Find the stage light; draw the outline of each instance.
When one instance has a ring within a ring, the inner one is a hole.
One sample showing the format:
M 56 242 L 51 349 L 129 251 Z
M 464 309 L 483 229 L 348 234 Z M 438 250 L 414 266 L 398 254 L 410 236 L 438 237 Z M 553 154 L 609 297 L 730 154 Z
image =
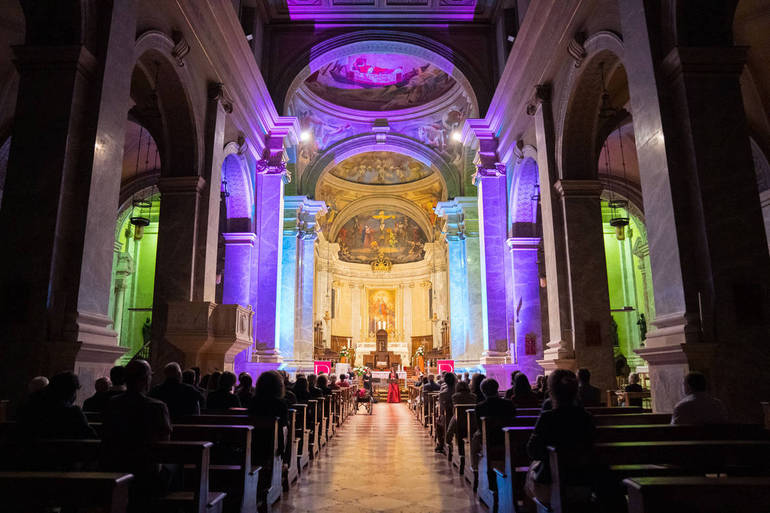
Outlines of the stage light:
M 300 140 L 304 142 L 309 141 L 311 137 L 311 132 L 307 130 L 300 132 Z
M 451 136 L 453 140 L 457 142 L 461 142 L 462 140 L 462 133 L 458 130 L 456 130 L 452 132 Z

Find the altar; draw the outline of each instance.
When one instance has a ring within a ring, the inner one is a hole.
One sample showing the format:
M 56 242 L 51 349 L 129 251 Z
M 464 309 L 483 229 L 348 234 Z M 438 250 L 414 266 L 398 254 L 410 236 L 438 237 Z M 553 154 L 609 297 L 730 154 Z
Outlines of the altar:
M 364 366 L 374 369 L 393 369 L 402 367 L 402 360 L 401 355 L 389 350 L 388 349 L 388 335 L 387 331 L 383 329 L 379 329 L 376 333 L 376 350 L 363 356 L 363 360 Z

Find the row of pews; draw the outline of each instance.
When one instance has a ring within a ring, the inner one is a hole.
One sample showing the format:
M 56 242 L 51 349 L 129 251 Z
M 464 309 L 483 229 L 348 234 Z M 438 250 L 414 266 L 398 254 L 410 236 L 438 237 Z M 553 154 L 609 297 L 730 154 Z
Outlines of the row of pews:
M 149 451 L 153 462 L 183 469 L 181 483 L 152 504 L 157 512 L 180 511 L 195 513 L 242 513 L 265 512 L 297 483 L 300 475 L 309 470 L 309 462 L 322 456 L 324 447 L 354 411 L 354 392 L 352 388 L 342 388 L 325 397 L 294 405 L 289 409 L 288 430 L 279 429 L 278 419 L 258 419 L 248 416 L 244 408 L 236 408 L 226 412 L 207 412 L 174 420 L 171 441 L 154 443 Z M 27 512 L 45 508 L 93 509 L 109 513 L 125 513 L 134 476 L 126 473 L 103 472 L 100 468 L 101 440 L 39 440 L 28 446 L 18 446 L 15 422 L 0 422 L 0 494 L 5 512 Z M 102 426 L 100 414 L 86 413 L 91 426 L 100 434 Z M 278 437 L 284 437 L 283 445 Z
M 529 498 L 524 491 L 526 476 L 531 462 L 527 454 L 526 447 L 539 414 L 538 408 L 520 408 L 512 425 L 502 425 L 494 419 L 482 418 L 478 427 L 474 404 L 456 404 L 453 412 L 457 419 L 456 432 L 451 444 L 444 444 L 448 462 L 492 512 L 508 513 L 533 512 L 573 513 L 577 511 L 593 511 L 590 506 L 576 504 L 568 499 L 588 489 L 592 469 L 603 468 L 611 483 L 621 483 L 627 496 L 628 513 L 770 511 L 770 431 L 760 424 L 729 424 L 704 426 L 670 425 L 670 414 L 653 413 L 637 407 L 603 407 L 587 408 L 592 414 L 597 428 L 595 444 L 589 460 L 548 447 L 553 480 L 550 504 L 542 504 Z M 429 393 L 425 401 L 418 401 L 419 389 L 410 390 L 410 403 L 417 420 L 436 438 L 436 425 L 440 421 L 437 392 Z M 478 429 L 481 434 L 481 452 L 475 465 L 470 454 L 470 439 Z

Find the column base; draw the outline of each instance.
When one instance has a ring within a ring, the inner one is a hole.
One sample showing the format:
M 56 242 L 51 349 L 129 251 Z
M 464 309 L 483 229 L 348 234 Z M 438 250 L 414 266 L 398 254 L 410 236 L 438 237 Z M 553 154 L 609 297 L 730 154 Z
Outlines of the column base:
M 482 363 L 485 375 L 488 378 L 494 379 L 498 382 L 500 391 L 506 390 L 511 387 L 510 380 L 511 373 L 517 369 L 518 365 L 507 363 L 500 364 L 488 363 Z
M 577 372 L 577 361 L 573 358 L 559 358 L 555 359 L 545 358 L 541 360 L 536 360 L 537 364 L 541 366 L 545 374 L 547 375 L 557 369 L 565 369 L 573 372 Z
M 101 377 L 105 377 L 109 376 L 109 370 L 114 366 L 116 361 L 127 352 L 127 348 L 115 345 L 111 346 L 101 344 L 85 343 L 80 344 L 75 361 L 73 372 L 78 375 L 81 388 L 78 391 L 76 401 L 79 404 L 93 393 L 95 381 Z
M 234 373 L 239 374 L 242 372 L 246 372 L 251 375 L 255 382 L 260 374 L 267 371 L 278 370 L 281 364 L 279 363 L 255 362 L 244 362 L 240 365 L 236 365 Z
M 315 369 L 314 361 L 305 359 L 299 360 L 291 359 L 283 360 L 281 367 L 280 365 L 281 370 L 285 370 L 287 373 L 293 374 L 302 373 L 306 374 L 310 374 L 314 373 Z
M 488 350 L 483 352 L 480 361 L 481 364 L 485 366 L 488 365 L 501 365 L 510 363 L 510 354 L 507 352 L 503 352 Z

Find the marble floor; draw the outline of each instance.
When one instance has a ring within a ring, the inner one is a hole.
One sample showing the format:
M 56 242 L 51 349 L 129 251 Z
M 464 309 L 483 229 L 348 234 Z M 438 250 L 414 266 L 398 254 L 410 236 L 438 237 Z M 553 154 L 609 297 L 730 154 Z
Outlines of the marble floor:
M 479 503 L 472 491 L 442 455 L 434 453 L 432 442 L 426 430 L 420 426 L 405 404 L 377 403 L 371 416 L 363 413 L 351 416 L 327 447 L 321 459 L 311 462 L 309 468 L 300 478 L 299 485 L 294 485 L 274 507 L 273 512 L 290 513 L 300 512 L 357 513 L 383 512 L 394 513 L 486 512 L 487 508 Z

